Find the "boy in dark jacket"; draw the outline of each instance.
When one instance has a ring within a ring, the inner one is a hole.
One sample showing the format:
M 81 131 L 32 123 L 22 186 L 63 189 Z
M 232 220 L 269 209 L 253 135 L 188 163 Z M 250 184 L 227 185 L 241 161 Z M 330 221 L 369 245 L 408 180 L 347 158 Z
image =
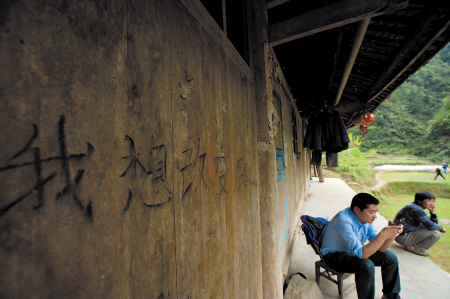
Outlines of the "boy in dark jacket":
M 440 238 L 440 232 L 446 232 L 446 229 L 439 225 L 436 213 L 435 196 L 428 192 L 423 191 L 416 193 L 414 202 L 404 207 L 399 211 L 394 219 L 394 223 L 405 217 L 403 224 L 403 232 L 395 238 L 396 242 L 404 246 L 404 249 L 410 252 L 423 256 L 427 256 L 431 255 L 425 251 L 431 248 Z M 430 212 L 431 216 L 428 216 L 425 210 L 427 208 Z

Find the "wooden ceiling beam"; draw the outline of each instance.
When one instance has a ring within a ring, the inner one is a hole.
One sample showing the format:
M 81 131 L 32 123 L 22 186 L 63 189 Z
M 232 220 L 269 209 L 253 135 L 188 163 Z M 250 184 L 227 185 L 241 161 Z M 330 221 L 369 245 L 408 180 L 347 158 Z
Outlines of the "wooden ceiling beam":
M 340 50 L 342 43 L 343 31 L 343 27 L 339 28 L 339 34 L 337 42 L 335 55 L 333 63 L 333 67 L 328 89 L 330 92 L 334 79 L 336 73 L 337 63 L 339 59 L 340 54 Z
M 298 16 L 282 22 L 269 26 L 268 31 L 268 37 L 271 47 L 300 38 L 321 32 L 355 22 L 383 14 L 388 11 L 393 11 L 401 9 L 407 6 L 409 0 L 373 0 L 369 1 L 363 0 L 342 0 L 337 2 Z
M 360 49 L 359 54 L 360 54 L 371 57 L 372 58 L 376 59 L 389 60 L 390 58 L 390 56 L 389 55 L 381 54 L 369 51 L 361 50 Z
M 291 1 L 289 0 L 271 0 L 273 1 L 268 1 L 266 7 L 268 9 L 270 9 L 277 6 L 285 3 Z

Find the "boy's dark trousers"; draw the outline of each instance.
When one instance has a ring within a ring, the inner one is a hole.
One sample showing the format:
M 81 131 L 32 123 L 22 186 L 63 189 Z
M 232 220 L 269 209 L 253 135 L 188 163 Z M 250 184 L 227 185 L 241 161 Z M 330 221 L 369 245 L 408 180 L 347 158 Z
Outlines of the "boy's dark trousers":
M 383 291 L 384 295 L 391 299 L 401 299 L 399 294 L 401 289 L 397 256 L 388 250 L 385 252 L 378 251 L 367 259 L 360 259 L 359 257 L 343 252 L 339 252 L 329 253 L 324 256 L 325 261 L 328 266 L 338 271 L 350 273 L 355 273 L 355 279 L 358 297 L 358 299 L 374 299 L 375 293 L 375 266 L 381 266 L 382 279 L 383 283 Z
M 436 175 L 435 179 L 435 181 L 437 177 L 440 176 L 445 179 L 445 177 L 440 173 Z

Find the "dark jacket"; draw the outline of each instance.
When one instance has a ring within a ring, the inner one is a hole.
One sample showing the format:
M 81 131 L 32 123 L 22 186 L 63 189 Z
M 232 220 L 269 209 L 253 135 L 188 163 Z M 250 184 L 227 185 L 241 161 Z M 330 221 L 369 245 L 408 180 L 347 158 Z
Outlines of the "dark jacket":
M 348 144 L 350 142 L 345 125 L 343 122 L 339 112 L 331 109 L 328 109 L 321 112 L 316 116 L 312 116 L 309 121 L 304 141 L 303 147 L 319 151 L 326 151 L 332 153 L 336 153 L 349 148 Z

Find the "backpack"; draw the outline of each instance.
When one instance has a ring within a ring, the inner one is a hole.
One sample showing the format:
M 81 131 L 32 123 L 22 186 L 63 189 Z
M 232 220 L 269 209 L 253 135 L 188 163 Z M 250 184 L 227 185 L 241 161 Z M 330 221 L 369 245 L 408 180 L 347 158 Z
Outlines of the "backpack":
M 320 217 L 312 217 L 308 215 L 302 215 L 301 220 L 303 223 L 302 228 L 307 236 L 307 244 L 312 245 L 311 242 L 317 243 L 319 249 L 322 242 L 323 236 L 330 221 L 324 218 Z M 314 245 L 313 248 L 316 250 Z M 315 252 L 318 254 L 320 253 Z

